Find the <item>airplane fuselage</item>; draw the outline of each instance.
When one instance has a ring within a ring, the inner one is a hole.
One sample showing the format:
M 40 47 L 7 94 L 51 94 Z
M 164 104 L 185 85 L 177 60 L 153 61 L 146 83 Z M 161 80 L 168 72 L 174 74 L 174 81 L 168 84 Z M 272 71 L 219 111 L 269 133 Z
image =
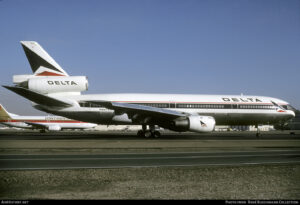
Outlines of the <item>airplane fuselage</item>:
M 42 125 L 46 127 L 58 126 L 61 129 L 86 129 L 95 127 L 96 125 L 94 124 L 73 120 L 58 116 L 13 116 L 13 118 L 11 119 L 1 119 L 0 122 L 2 124 L 11 127 L 24 128 L 29 129 L 33 129 L 36 128 L 29 123 L 35 124 Z
M 204 95 L 160 94 L 111 94 L 81 95 L 81 92 L 87 91 L 88 87 L 88 80 L 86 76 L 69 76 L 41 46 L 37 42 L 31 41 L 20 41 L 31 66 L 34 75 L 14 75 L 13 80 L 14 86 L 3 86 L 6 88 L 26 98 L 34 103 L 33 106 L 38 109 L 50 113 L 81 121 L 100 124 L 133 124 L 142 125 L 142 130 L 137 131 L 139 136 L 150 137 L 148 136 L 159 137 L 160 133 L 155 129 L 155 125 L 178 132 L 192 131 L 201 133 L 214 131 L 215 125 L 247 125 L 270 124 L 281 123 L 295 116 L 292 108 L 287 102 L 275 98 L 259 96 L 229 95 Z
M 275 98 L 260 96 L 248 96 L 226 95 L 195 95 L 173 94 L 132 94 L 108 94 L 86 95 L 70 95 L 67 98 L 75 103 L 73 107 L 55 110 L 43 107 L 42 110 L 55 114 L 58 114 L 70 118 L 101 124 L 136 124 L 125 114 L 119 113 L 109 109 L 89 103 L 84 103 L 87 101 L 107 101 L 142 105 L 172 110 L 179 112 L 188 113 L 192 115 L 210 116 L 214 117 L 217 125 L 246 125 L 269 124 L 273 124 L 288 120 L 294 116 L 294 111 L 287 109 L 282 109 L 271 102 L 273 102 L 280 106 L 286 107 L 290 105 L 282 100 Z M 42 108 L 37 105 L 38 110 Z

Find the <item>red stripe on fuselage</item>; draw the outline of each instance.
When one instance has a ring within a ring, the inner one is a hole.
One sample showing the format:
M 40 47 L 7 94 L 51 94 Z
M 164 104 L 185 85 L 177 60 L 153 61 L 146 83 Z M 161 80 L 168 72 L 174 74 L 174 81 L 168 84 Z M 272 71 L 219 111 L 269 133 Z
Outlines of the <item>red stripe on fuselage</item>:
M 49 121 L 45 120 L 29 120 L 23 119 L 25 120 L 0 120 L 0 122 L 24 122 L 39 123 L 85 123 L 87 122 L 75 121 L 71 121 L 73 120 L 68 121 L 62 120 L 53 120 Z
M 46 71 L 43 72 L 36 75 L 37 76 L 65 76 L 65 75 L 54 73 Z

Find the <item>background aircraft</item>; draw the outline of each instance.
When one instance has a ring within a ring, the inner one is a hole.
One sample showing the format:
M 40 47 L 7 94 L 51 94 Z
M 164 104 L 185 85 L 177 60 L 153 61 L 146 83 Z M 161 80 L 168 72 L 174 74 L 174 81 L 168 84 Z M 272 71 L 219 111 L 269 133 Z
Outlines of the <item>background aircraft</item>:
M 59 131 L 63 129 L 85 129 L 94 128 L 98 124 L 88 123 L 73 120 L 58 116 L 21 116 L 7 112 L 4 107 L 0 104 L 0 123 L 7 126 L 12 127 L 31 129 L 38 129 L 42 131 L 47 131 L 45 130 L 54 131 Z
M 41 46 L 37 42 L 31 41 L 21 41 L 24 50 L 33 72 L 33 75 L 17 75 L 13 76 L 13 82 L 17 86 L 3 86 L 6 88 L 34 102 L 33 106 L 37 109 L 50 113 L 67 117 L 73 119 L 100 124 L 137 124 L 142 125 L 142 130 L 138 131 L 138 135 L 148 137 L 152 136 L 159 137 L 160 133 L 155 129 L 155 125 L 178 132 L 190 131 L 195 132 L 210 132 L 214 130 L 215 125 L 251 125 L 280 123 L 293 118 L 295 114 L 292 107 L 287 102 L 277 98 L 258 96 L 216 95 L 191 95 L 169 94 L 104 94 L 82 95 L 80 92 L 88 90 L 88 79 L 84 76 L 69 76 Z

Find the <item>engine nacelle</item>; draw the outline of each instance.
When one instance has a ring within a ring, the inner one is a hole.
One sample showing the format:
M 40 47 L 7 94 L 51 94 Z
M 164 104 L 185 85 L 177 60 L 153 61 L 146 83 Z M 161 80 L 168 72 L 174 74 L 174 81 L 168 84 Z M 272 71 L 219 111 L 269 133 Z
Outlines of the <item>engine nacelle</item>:
M 31 90 L 34 91 L 44 94 L 54 93 L 69 92 L 77 92 L 86 91 L 88 88 L 88 82 L 87 77 L 83 76 L 78 76 L 60 77 L 56 77 L 51 76 L 47 77 L 36 77 L 30 78 L 26 81 L 19 84 L 21 86 Z
M 175 120 L 171 129 L 177 131 L 183 131 L 202 132 L 210 132 L 214 130 L 215 126 L 215 120 L 213 117 L 207 116 L 192 115 L 185 119 L 179 120 Z
M 48 128 L 49 131 L 60 131 L 61 129 L 62 128 L 58 125 L 50 125 Z

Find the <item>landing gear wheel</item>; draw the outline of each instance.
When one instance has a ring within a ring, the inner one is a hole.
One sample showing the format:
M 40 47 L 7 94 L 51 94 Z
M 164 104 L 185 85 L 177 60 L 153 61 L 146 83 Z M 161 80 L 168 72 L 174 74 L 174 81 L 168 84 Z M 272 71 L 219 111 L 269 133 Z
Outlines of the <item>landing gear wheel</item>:
M 154 127 L 155 126 L 149 127 L 151 128 L 147 130 L 145 125 L 143 125 L 143 129 L 142 130 L 138 130 L 137 135 L 138 137 L 151 138 L 149 137 L 157 138 L 161 137 L 161 133 L 160 132 L 155 130 Z
M 152 131 L 152 136 L 155 138 L 159 138 L 161 135 L 162 134 L 158 131 L 154 131 L 153 133 Z
M 149 131 L 145 131 L 147 132 L 144 132 L 144 137 L 146 138 L 150 138 L 152 135 L 153 134 Z

